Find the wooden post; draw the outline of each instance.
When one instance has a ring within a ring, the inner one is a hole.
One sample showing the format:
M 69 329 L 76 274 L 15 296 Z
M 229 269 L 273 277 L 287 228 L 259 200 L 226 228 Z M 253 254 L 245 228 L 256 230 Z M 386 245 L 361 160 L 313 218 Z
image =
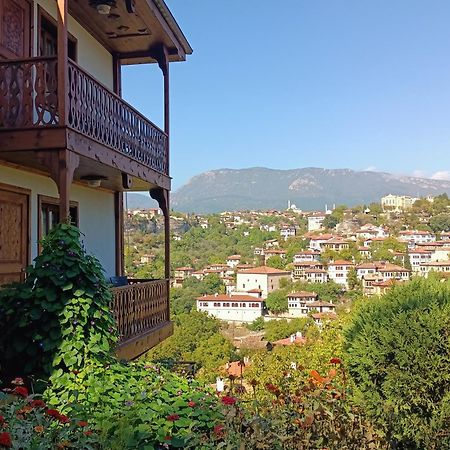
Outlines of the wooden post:
M 123 193 L 119 191 L 114 193 L 115 219 L 115 233 L 116 249 L 115 253 L 116 257 L 116 276 L 122 276 L 124 272 L 124 221 L 123 198 Z
M 169 191 L 161 188 L 150 189 L 150 196 L 158 202 L 159 206 L 163 212 L 164 218 L 165 244 L 165 278 L 170 280 L 170 222 L 169 199 Z
M 118 54 L 114 52 L 113 57 L 113 87 L 114 93 L 115 93 L 120 96 L 122 96 L 122 92 L 121 71 L 121 60 Z
M 68 117 L 68 100 L 67 96 L 68 90 L 68 27 L 67 22 L 68 12 L 68 0 L 57 0 L 57 63 L 57 74 L 58 78 L 57 82 L 58 90 L 58 105 L 59 125 L 65 125 Z

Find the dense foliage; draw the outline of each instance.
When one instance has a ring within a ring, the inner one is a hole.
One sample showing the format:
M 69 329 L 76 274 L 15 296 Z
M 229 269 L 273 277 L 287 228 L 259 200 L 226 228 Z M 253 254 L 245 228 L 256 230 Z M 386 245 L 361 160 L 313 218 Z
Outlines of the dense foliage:
M 391 443 L 402 450 L 450 448 L 448 429 L 450 422 L 450 340 L 450 284 L 420 279 L 403 286 L 394 288 L 384 297 L 366 302 L 358 310 L 345 334 L 348 368 L 356 384 L 359 402 L 366 409 L 368 414 L 384 432 Z
M 10 285 L 0 291 L 0 367 L 4 376 L 26 375 L 31 374 L 46 378 L 54 371 L 60 373 L 80 368 L 86 359 L 95 357 L 101 360 L 107 358 L 116 341 L 114 330 L 114 321 L 109 309 L 111 295 L 103 275 L 101 266 L 95 258 L 86 254 L 80 242 L 80 232 L 76 227 L 66 224 L 60 224 L 42 241 L 42 253 L 35 259 L 35 265 L 27 268 L 27 277 L 24 283 Z
M 198 370 L 198 375 L 209 381 L 214 381 L 219 367 L 232 360 L 234 353 L 234 349 L 232 345 L 220 332 L 221 324 L 219 320 L 209 316 L 203 312 L 191 311 L 190 313 L 180 314 L 173 318 L 175 326 L 174 334 L 159 345 L 148 352 L 144 359 L 151 361 L 155 360 L 190 361 L 195 362 Z

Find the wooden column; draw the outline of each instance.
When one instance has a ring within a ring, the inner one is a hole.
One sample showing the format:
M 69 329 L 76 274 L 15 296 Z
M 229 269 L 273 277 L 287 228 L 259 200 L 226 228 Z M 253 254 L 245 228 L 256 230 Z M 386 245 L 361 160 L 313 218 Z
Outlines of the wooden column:
M 58 150 L 46 151 L 36 153 L 36 157 L 49 168 L 50 176 L 56 184 L 59 194 L 59 218 L 60 222 L 67 222 L 70 214 L 70 189 L 73 179 L 74 172 L 79 164 L 79 156 L 67 149 L 62 149 Z
M 115 243 L 116 247 L 115 251 L 116 259 L 115 263 L 116 267 L 116 276 L 122 276 L 124 272 L 124 220 L 123 197 L 123 193 L 119 191 L 114 193 L 115 220 Z
M 113 57 L 113 89 L 116 94 L 120 96 L 122 96 L 122 92 L 121 71 L 121 60 L 118 54 L 114 52 Z
M 157 201 L 159 206 L 163 212 L 164 218 L 165 244 L 165 278 L 170 280 L 170 222 L 169 199 L 169 191 L 161 188 L 150 189 L 150 196 Z
M 58 105 L 59 125 L 65 125 L 68 117 L 68 100 L 67 96 L 68 90 L 68 14 L 68 0 L 57 0 L 57 67 Z

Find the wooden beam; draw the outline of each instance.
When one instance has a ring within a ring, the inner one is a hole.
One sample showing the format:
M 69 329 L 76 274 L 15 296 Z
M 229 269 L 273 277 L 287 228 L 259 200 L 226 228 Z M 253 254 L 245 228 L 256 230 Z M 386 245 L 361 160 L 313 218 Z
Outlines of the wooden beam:
M 57 77 L 58 95 L 58 103 L 59 125 L 65 125 L 68 117 L 68 100 L 67 96 L 68 90 L 68 0 L 57 0 L 57 13 L 58 17 L 57 24 L 57 69 L 58 73 Z
M 169 177 L 153 170 L 147 166 L 121 153 L 111 149 L 95 141 L 72 130 L 68 130 L 67 135 L 67 148 L 78 154 L 92 159 L 114 168 L 152 184 L 162 188 L 170 190 L 171 181 Z
M 58 149 L 66 147 L 66 130 L 63 128 L 55 127 L 41 128 L 0 130 L 0 152 L 21 151 L 52 149 Z

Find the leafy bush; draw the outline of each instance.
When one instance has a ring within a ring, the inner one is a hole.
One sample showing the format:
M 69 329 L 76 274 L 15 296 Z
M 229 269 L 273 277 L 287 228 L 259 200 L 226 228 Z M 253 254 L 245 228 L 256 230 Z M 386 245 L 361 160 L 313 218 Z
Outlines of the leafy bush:
M 450 421 L 450 285 L 428 280 L 415 280 L 404 286 L 396 287 L 382 298 L 370 300 L 360 307 L 345 334 L 348 368 L 358 388 L 357 398 L 396 448 L 407 449 L 441 449 L 450 447 L 448 428 Z
M 269 382 L 262 385 L 256 381 L 249 381 L 254 393 L 239 401 L 229 396 L 221 399 L 227 409 L 223 423 L 215 429 L 217 434 L 221 434 L 220 445 L 213 448 L 245 449 L 296 450 L 300 449 L 357 450 L 386 448 L 385 444 L 375 433 L 362 412 L 348 398 L 349 390 L 346 384 L 346 372 L 340 365 L 340 358 L 331 358 L 324 377 L 315 370 L 307 371 L 299 369 L 300 377 L 294 378 L 292 369 L 286 372 L 278 384 Z
M 99 263 L 94 257 L 87 255 L 80 242 L 80 232 L 76 227 L 66 224 L 60 224 L 55 227 L 42 242 L 42 253 L 35 260 L 35 265 L 27 268 L 27 277 L 25 282 L 8 286 L 0 291 L 0 368 L 4 376 L 11 378 L 17 375 L 30 375 L 48 377 L 54 370 L 65 371 L 80 368 L 88 358 L 107 358 L 116 341 L 113 331 L 114 321 L 109 306 L 111 295 L 104 277 Z

